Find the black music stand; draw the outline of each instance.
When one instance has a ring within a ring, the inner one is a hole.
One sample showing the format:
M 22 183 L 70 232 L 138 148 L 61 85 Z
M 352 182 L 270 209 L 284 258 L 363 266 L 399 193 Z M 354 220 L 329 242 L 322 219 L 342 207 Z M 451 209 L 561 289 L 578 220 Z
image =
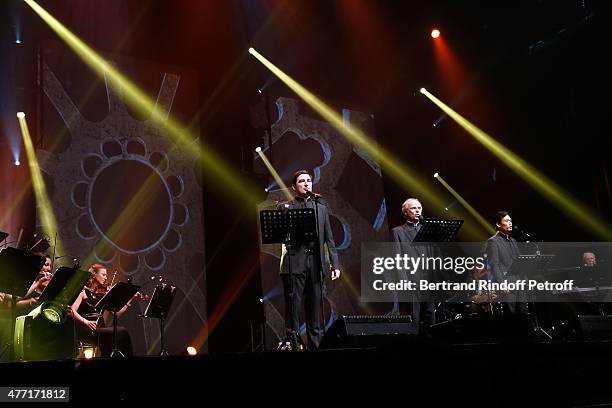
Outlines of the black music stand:
M 149 318 L 155 318 L 159 319 L 160 325 L 160 356 L 168 356 L 169 354 L 164 346 L 164 323 L 165 319 L 168 315 L 169 310 L 176 293 L 176 286 L 170 285 L 164 283 L 155 287 L 153 294 L 142 317 Z
M 435 243 L 442 242 L 449 242 L 453 241 L 464 222 L 464 220 L 453 220 L 429 218 L 421 221 L 422 225 L 414 239 L 413 242 Z M 442 300 L 443 308 L 445 308 L 444 304 L 445 300 Z
M 33 244 L 31 248 L 29 248 L 30 251 L 36 253 L 36 252 L 41 253 L 47 250 L 50 246 L 49 240 L 45 237 L 43 237 Z
M 465 220 L 457 220 L 435 219 L 430 218 L 422 221 L 422 225 L 414 239 L 413 242 L 452 242 L 463 224 Z
M 131 283 L 119 282 L 109 290 L 106 295 L 102 297 L 95 306 L 96 310 L 102 311 L 107 310 L 111 312 L 113 316 L 113 342 L 114 348 L 110 356 L 112 358 L 121 357 L 121 358 L 126 356 L 118 349 L 117 344 L 116 331 L 117 333 L 117 312 L 123 308 L 127 303 L 136 293 L 140 288 L 140 286 L 132 285 Z
M 508 275 L 526 279 L 532 279 L 538 276 L 542 276 L 545 270 L 547 265 L 554 256 L 555 255 L 519 255 L 517 259 L 514 260 L 507 274 Z M 532 303 L 533 315 L 532 319 L 533 327 L 533 331 L 537 334 L 544 335 L 547 339 L 552 340 L 552 336 L 544 329 L 539 325 L 535 305 L 530 293 L 528 291 L 528 296 L 527 303 Z
M 11 294 L 11 321 L 10 332 L 12 337 L 15 330 L 16 309 L 17 297 L 22 297 L 26 295 L 31 285 L 38 275 L 41 268 L 45 261 L 45 257 L 38 256 L 26 251 L 10 247 L 0 251 L 0 291 L 6 293 Z M 14 351 L 12 341 L 9 340 L 4 346 L 0 352 L 0 358 L 10 347 L 10 360 L 14 361 Z
M 64 267 L 59 268 L 54 274 L 39 298 L 40 303 L 51 301 L 59 303 L 65 306 L 71 305 L 76 299 L 81 292 L 81 290 L 76 291 L 74 288 L 83 288 L 91 275 L 87 270 L 80 270 L 78 266 L 72 267 Z
M 542 275 L 545 270 L 547 265 L 554 256 L 555 255 L 519 255 L 513 262 L 507 274 L 510 275 L 528 279 L 540 275 Z
M 317 238 L 316 221 L 314 209 L 308 208 L 304 209 L 266 210 L 260 211 L 260 226 L 262 237 L 262 244 L 284 244 L 287 249 L 288 263 L 288 269 L 291 293 L 289 295 L 291 311 L 290 315 L 293 320 L 294 312 L 294 291 L 292 275 L 292 267 L 291 260 L 293 248 L 311 242 L 316 242 Z M 298 351 L 298 334 L 295 330 L 291 330 L 290 343 L 293 351 Z M 299 320 L 296 330 L 299 330 Z M 286 343 L 287 339 L 282 342 Z

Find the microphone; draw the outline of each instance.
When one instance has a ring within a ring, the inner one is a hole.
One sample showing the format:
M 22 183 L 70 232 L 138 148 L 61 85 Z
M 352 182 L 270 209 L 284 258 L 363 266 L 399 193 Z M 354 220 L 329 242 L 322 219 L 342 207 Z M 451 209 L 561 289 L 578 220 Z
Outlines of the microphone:
M 78 264 L 79 264 L 79 259 L 76 257 L 69 255 L 63 255 L 61 256 L 55 256 L 54 259 L 56 260 L 64 258 L 71 258 L 71 259 L 75 265 Z
M 309 196 L 316 199 L 317 198 L 322 198 L 322 195 L 317 193 L 315 193 L 309 190 L 306 190 L 305 194 L 308 196 Z
M 530 234 L 523 230 L 519 227 L 517 225 L 513 224 L 513 229 L 515 229 L 522 234 L 527 238 L 531 239 L 532 238 Z
M 419 221 L 419 223 L 424 223 L 425 219 L 422 215 L 419 215 L 418 219 Z

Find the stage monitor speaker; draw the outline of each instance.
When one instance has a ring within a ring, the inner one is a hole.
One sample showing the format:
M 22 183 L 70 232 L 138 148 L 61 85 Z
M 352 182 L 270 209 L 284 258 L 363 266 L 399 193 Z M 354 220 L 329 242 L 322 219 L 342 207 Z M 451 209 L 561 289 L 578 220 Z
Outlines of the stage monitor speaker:
M 582 337 L 594 339 L 612 339 L 612 315 L 578 315 L 579 333 Z
M 374 347 L 397 344 L 414 337 L 417 333 L 417 325 L 413 323 L 410 316 L 340 316 L 332 325 L 327 332 L 322 341 L 320 347 L 321 349 Z
M 526 316 L 509 317 L 493 316 L 487 313 L 474 313 L 457 318 L 449 320 L 432 325 L 429 330 L 430 335 L 434 340 L 451 343 L 472 342 L 493 342 L 509 340 L 517 340 L 528 339 L 532 334 L 530 318 Z

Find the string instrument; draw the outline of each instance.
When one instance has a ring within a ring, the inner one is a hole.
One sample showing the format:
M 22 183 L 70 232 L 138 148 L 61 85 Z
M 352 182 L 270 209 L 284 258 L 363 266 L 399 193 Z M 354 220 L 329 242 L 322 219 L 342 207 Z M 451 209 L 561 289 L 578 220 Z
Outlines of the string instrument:
M 116 268 L 115 270 L 110 284 L 102 284 L 97 286 L 95 290 L 91 291 L 98 297 L 102 297 L 105 296 L 113 285 L 117 272 Z M 96 323 L 96 328 L 99 324 L 99 321 L 103 314 L 103 311 L 99 311 L 97 314 L 97 317 L 95 321 Z

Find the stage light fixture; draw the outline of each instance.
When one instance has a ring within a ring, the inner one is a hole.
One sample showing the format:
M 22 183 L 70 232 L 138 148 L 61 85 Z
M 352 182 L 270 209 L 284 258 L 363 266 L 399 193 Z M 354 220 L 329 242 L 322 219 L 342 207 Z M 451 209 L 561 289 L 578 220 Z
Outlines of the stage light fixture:
M 438 29 L 433 29 L 431 32 L 431 37 L 435 39 L 439 38 L 441 33 L 440 32 Z

